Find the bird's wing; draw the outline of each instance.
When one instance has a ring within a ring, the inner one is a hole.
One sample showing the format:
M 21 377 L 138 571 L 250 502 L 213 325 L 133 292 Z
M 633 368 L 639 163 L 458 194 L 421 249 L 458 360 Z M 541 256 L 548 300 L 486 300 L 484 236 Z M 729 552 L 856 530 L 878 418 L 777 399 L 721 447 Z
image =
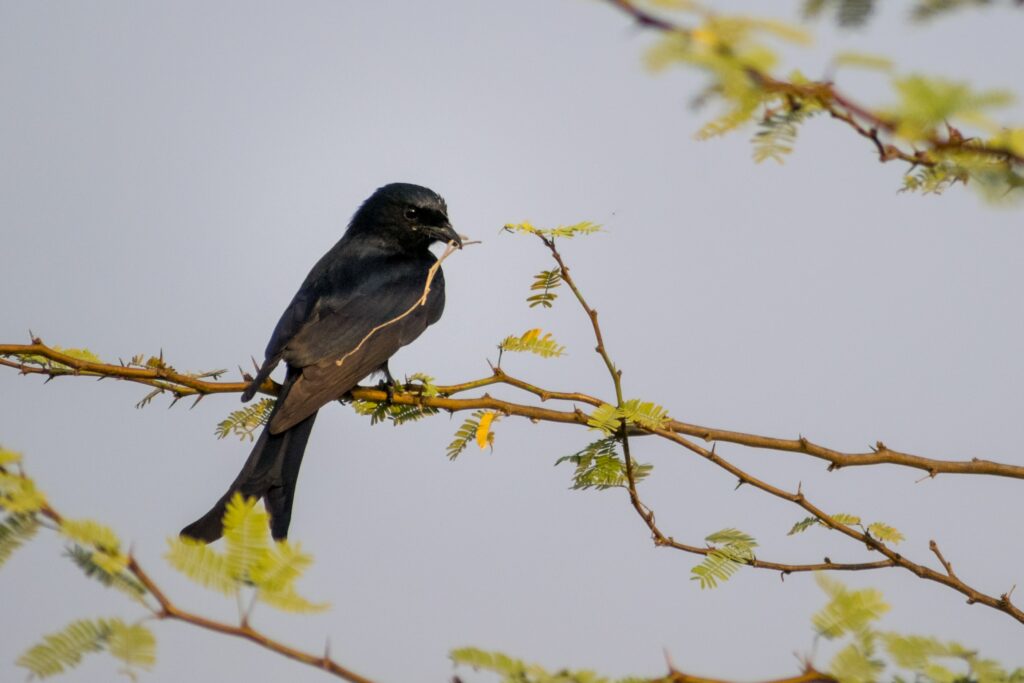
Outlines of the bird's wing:
M 383 265 L 363 274 L 355 285 L 342 292 L 319 297 L 311 308 L 308 320 L 281 346 L 280 356 L 292 367 L 301 369 L 301 376 L 295 381 L 270 425 L 272 433 L 278 433 L 297 423 L 327 403 L 338 398 L 387 361 L 398 349 L 412 341 L 439 318 L 444 304 L 444 280 L 438 268 L 425 303 L 417 304 L 423 295 L 430 263 L 418 258 Z

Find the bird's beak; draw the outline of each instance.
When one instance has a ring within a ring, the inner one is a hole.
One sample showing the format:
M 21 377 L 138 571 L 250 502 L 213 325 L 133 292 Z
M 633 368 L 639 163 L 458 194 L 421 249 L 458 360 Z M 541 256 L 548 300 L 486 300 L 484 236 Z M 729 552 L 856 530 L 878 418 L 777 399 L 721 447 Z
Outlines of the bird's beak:
M 448 221 L 444 221 L 440 226 L 427 226 L 425 232 L 436 240 L 447 243 L 454 242 L 461 249 L 463 245 L 461 238 Z

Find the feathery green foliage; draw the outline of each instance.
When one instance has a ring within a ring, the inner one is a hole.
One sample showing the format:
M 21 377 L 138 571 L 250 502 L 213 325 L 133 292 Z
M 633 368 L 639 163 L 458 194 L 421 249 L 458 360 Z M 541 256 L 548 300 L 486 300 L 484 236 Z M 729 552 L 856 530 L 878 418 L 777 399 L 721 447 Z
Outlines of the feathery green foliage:
M 759 129 L 752 139 L 753 145 L 753 159 L 758 163 L 771 159 L 780 164 L 784 163 L 785 156 L 791 153 L 798 133 L 798 126 L 812 116 L 821 112 L 821 107 L 803 105 L 799 107 L 789 107 L 780 111 L 766 112 L 758 124 Z
M 803 519 L 795 523 L 788 533 L 791 536 L 800 533 L 813 526 L 820 523 L 817 517 L 811 516 Z
M 435 384 L 435 377 L 421 372 L 417 372 L 410 375 L 406 378 L 407 383 L 417 382 L 421 387 L 409 389 L 417 390 L 420 395 L 426 397 L 433 397 L 438 395 L 439 391 Z
M 168 549 L 164 557 L 171 566 L 199 585 L 230 595 L 237 594 L 238 584 L 228 566 L 226 557 L 205 543 L 186 537 L 168 538 Z
M 851 67 L 886 72 L 890 72 L 895 68 L 895 64 L 891 59 L 877 55 L 850 51 L 842 51 L 833 56 L 832 61 L 833 67 Z
M 530 308 L 541 306 L 545 308 L 552 308 L 557 295 L 554 291 L 561 285 L 562 281 L 561 268 L 557 268 L 549 270 L 544 270 L 534 276 L 534 280 L 529 290 L 536 293 L 530 295 L 527 299 Z
M 805 18 L 810 19 L 816 18 L 827 11 L 835 13 L 839 25 L 847 28 L 864 26 L 874 10 L 874 0 L 805 0 L 802 9 Z
M 911 12 L 911 17 L 918 21 L 926 21 L 934 19 L 954 10 L 969 8 L 980 8 L 993 6 L 997 4 L 991 0 L 917 0 Z M 1020 3 L 1015 0 L 1011 0 L 1003 4 L 1019 6 Z
M 874 683 L 879 680 L 879 676 L 885 668 L 885 662 L 877 656 L 874 633 L 869 630 L 859 633 L 845 646 L 838 651 L 830 661 L 828 669 L 831 674 L 842 683 Z
M 891 526 L 881 522 L 876 522 L 868 525 L 867 530 L 872 536 L 881 541 L 897 544 L 906 539 L 901 532 Z
M 18 548 L 33 537 L 38 530 L 39 524 L 35 516 L 30 514 L 15 514 L 5 517 L 0 524 L 0 568 Z
M 997 125 L 987 117 L 988 111 L 1011 101 L 1010 94 L 999 90 L 975 92 L 967 84 L 926 76 L 892 74 L 892 63 L 883 57 L 843 52 L 832 61 L 832 67 L 855 66 L 888 74 L 897 102 L 887 109 L 868 110 L 839 97 L 830 80 L 813 81 L 795 72 L 785 78 L 773 73 L 779 62 L 778 52 L 765 39 L 774 38 L 793 43 L 803 42 L 807 36 L 795 27 L 754 17 L 723 15 L 696 2 L 669 3 L 690 18 L 677 30 L 665 31 L 647 55 L 647 63 L 654 71 L 677 65 L 706 72 L 710 79 L 697 102 L 718 100 L 725 110 L 695 133 L 698 139 L 713 138 L 754 122 L 760 126 L 753 138 L 753 156 L 756 162 L 772 159 L 780 163 L 793 149 L 800 124 L 813 115 L 827 110 L 874 142 L 882 160 L 899 159 L 910 162 L 903 181 L 903 190 L 937 194 L 956 183 L 971 184 L 988 200 L 1000 201 L 1024 196 L 1024 172 L 1019 145 L 1006 142 L 1017 129 Z M 844 26 L 862 25 L 876 4 L 870 0 L 809 0 L 804 3 L 805 16 L 813 17 L 834 10 Z M 954 121 L 973 126 L 978 137 L 967 137 L 947 124 Z M 946 5 L 923 1 L 919 5 Z
M 313 560 L 309 555 L 302 553 L 299 546 L 286 540 L 275 541 L 270 537 L 267 512 L 252 499 L 245 499 L 237 492 L 228 505 L 224 517 L 225 552 L 221 553 L 200 542 L 187 538 L 176 537 L 169 539 L 169 548 L 166 556 L 171 565 L 200 585 L 228 594 L 236 594 L 241 586 L 250 586 L 256 589 L 256 599 L 286 611 L 301 612 L 319 611 L 327 608 L 326 604 L 310 602 L 296 593 L 294 584 Z
M 447 446 L 447 455 L 450 460 L 456 459 L 476 436 L 479 429 L 481 417 L 488 411 L 480 410 L 475 410 L 471 416 L 464 421 L 455 434 L 453 441 Z
M 268 397 L 234 411 L 218 424 L 215 433 L 220 440 L 232 434 L 243 440 L 254 440 L 254 433 L 266 424 L 277 400 Z
M 148 628 L 140 624 L 127 625 L 120 618 L 84 619 L 73 622 L 62 630 L 45 636 L 42 642 L 34 646 L 19 657 L 16 664 L 29 670 L 32 676 L 45 679 L 77 665 L 85 654 L 106 650 L 128 667 L 126 672 L 131 674 L 133 668 L 150 668 L 155 662 L 155 638 Z
M 510 335 L 500 342 L 499 349 L 503 352 L 529 352 L 545 358 L 560 357 L 565 353 L 565 347 L 557 344 L 550 333 L 543 333 L 539 327 L 527 331 L 520 336 Z
M 847 513 L 838 513 L 830 515 L 832 519 L 839 524 L 858 527 L 881 542 L 897 544 L 906 539 L 898 529 L 882 522 L 874 522 L 864 527 L 861 517 Z M 810 516 L 795 523 L 787 535 L 794 535 L 802 532 L 813 526 L 818 525 L 829 528 L 816 517 Z
M 66 550 L 66 556 L 70 558 L 75 565 L 79 567 L 88 578 L 95 579 L 105 586 L 114 588 L 124 593 L 135 600 L 141 600 L 148 592 L 146 588 L 127 572 L 123 570 L 115 573 L 110 572 L 104 565 L 96 561 L 96 552 L 77 545 L 71 545 Z
M 913 75 L 894 79 L 893 84 L 899 99 L 898 104 L 888 110 L 888 115 L 899 122 L 898 133 L 909 140 L 921 140 L 935 134 L 937 128 L 945 126 L 949 122 L 956 119 L 973 122 L 987 122 L 983 112 L 994 107 L 1007 106 L 1013 102 L 1013 94 L 1002 90 L 974 92 L 969 84 L 940 78 Z
M 601 226 L 588 221 L 584 221 L 570 225 L 544 229 L 536 227 L 527 220 L 520 223 L 509 223 L 504 226 L 505 231 L 521 234 L 533 234 L 551 238 L 570 238 L 592 234 L 601 231 Z
M 607 404 L 603 404 L 593 410 L 588 419 L 588 425 L 609 435 L 617 434 L 623 423 L 647 429 L 661 429 L 665 427 L 669 419 L 667 410 L 654 402 L 644 401 L 640 399 L 630 399 L 623 402 L 621 408 Z
M 10 514 L 26 514 L 39 511 L 47 503 L 44 494 L 37 489 L 33 480 L 21 474 L 13 474 L 0 466 L 0 508 Z
M 831 640 L 849 633 L 856 633 L 866 628 L 871 622 L 875 621 L 888 611 L 889 607 L 878 590 L 871 588 L 856 590 L 849 589 L 843 584 L 820 573 L 816 573 L 817 584 L 826 592 L 830 599 L 826 606 L 813 615 L 812 620 L 815 630 L 821 636 Z
M 81 619 L 73 622 L 62 630 L 45 636 L 42 642 L 35 645 L 18 658 L 17 664 L 27 669 L 36 677 L 45 678 L 62 672 L 77 665 L 84 654 L 102 651 L 112 632 L 112 619 Z
M 121 550 L 120 541 L 115 533 L 108 527 L 92 520 L 73 520 L 65 518 L 61 520 L 60 527 L 61 534 L 78 545 L 93 550 L 91 560 L 111 575 L 120 574 L 126 567 L 128 558 Z
M 152 632 L 142 624 L 135 624 L 127 625 L 115 618 L 111 623 L 111 630 L 107 643 L 110 654 L 125 664 L 129 669 L 136 668 L 149 669 L 156 663 L 156 640 Z
M 857 526 L 861 524 L 861 518 L 858 516 L 846 513 L 837 513 L 830 516 L 835 522 L 849 526 Z
M 530 664 L 500 652 L 489 651 L 469 647 L 452 650 L 449 655 L 455 665 L 469 667 L 475 670 L 496 674 L 500 683 L 639 683 L 650 679 L 628 678 L 615 680 L 601 676 L 590 670 L 576 670 L 562 669 L 552 672 L 536 664 Z
M 15 451 L 0 446 L 0 468 L 6 466 L 20 463 L 22 459 L 22 455 Z
M 719 583 L 727 581 L 738 571 L 741 565 L 746 564 L 755 559 L 753 550 L 758 544 L 753 537 L 735 528 L 725 528 L 706 537 L 705 541 L 714 546 L 702 563 L 692 568 L 692 580 L 699 580 L 701 589 L 716 588 Z
M 439 409 L 417 404 L 403 405 L 363 400 L 356 400 L 351 402 L 353 408 L 359 415 L 368 415 L 372 426 L 387 420 L 395 426 L 419 420 L 437 414 Z
M 629 486 L 625 463 L 618 453 L 618 441 L 616 437 L 607 437 L 589 444 L 577 453 L 557 458 L 555 466 L 567 462 L 575 465 L 572 489 L 583 490 L 594 488 L 598 490 Z M 638 483 L 648 476 L 654 468 L 650 465 L 633 462 L 632 471 L 634 482 Z
M 1024 680 L 1024 668 L 1008 671 L 996 661 L 982 657 L 977 650 L 952 641 L 945 642 L 932 637 L 902 634 L 878 630 L 875 624 L 889 608 L 876 589 L 851 590 L 839 582 L 818 573 L 818 583 L 830 597 L 828 604 L 812 617 L 816 633 L 830 640 L 846 638 L 847 642 L 838 651 L 829 664 L 828 672 L 843 683 L 866 683 L 882 680 L 885 672 L 891 667 L 893 681 L 915 680 L 924 683 L 957 683 L 961 681 L 980 683 L 1018 683 Z M 908 672 L 913 675 L 909 677 L 902 672 Z

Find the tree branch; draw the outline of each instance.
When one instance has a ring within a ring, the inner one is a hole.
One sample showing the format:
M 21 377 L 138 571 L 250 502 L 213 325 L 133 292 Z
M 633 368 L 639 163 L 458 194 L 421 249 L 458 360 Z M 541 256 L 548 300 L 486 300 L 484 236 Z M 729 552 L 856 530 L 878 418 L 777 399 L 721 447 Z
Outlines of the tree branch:
M 898 160 L 910 163 L 911 167 L 922 166 L 933 167 L 941 162 L 924 151 L 916 150 L 909 152 L 880 139 L 879 132 L 894 133 L 898 130 L 900 122 L 876 113 L 841 92 L 829 81 L 797 83 L 777 79 L 759 69 L 747 68 L 747 75 L 766 92 L 797 96 L 818 102 L 832 117 L 845 123 L 876 146 L 881 163 Z M 958 151 L 984 156 L 1016 166 L 1024 165 L 1024 157 L 1010 148 L 964 138 L 954 129 L 947 126 L 949 134 L 943 138 L 934 133 L 923 139 L 930 149 L 936 151 Z M 641 8 L 632 0 L 606 0 L 606 2 L 632 18 L 638 26 L 664 33 L 676 33 L 692 35 L 692 29 L 675 23 Z
M 176 620 L 208 630 L 248 640 L 266 649 L 289 658 L 325 671 L 351 683 L 374 683 L 373 681 L 347 668 L 330 657 L 326 652 L 322 655 L 314 655 L 291 647 L 252 627 L 246 622 L 236 625 L 217 621 L 179 608 L 162 590 L 141 566 L 133 555 L 129 554 L 125 569 L 144 586 L 149 595 L 156 601 L 158 608 L 154 609 L 149 605 L 154 617 L 161 620 Z M 38 512 L 60 526 L 63 516 L 49 504 L 45 504 Z

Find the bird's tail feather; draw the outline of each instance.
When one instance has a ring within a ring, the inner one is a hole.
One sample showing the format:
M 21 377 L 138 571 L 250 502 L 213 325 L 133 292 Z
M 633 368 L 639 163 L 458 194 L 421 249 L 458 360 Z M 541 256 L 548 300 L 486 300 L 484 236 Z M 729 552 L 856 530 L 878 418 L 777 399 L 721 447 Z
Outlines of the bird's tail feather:
M 181 535 L 208 543 L 215 541 L 223 535 L 223 517 L 228 503 L 237 491 L 246 497 L 262 498 L 270 515 L 272 536 L 276 539 L 286 538 L 289 524 L 296 483 L 302 459 L 316 415 L 315 412 L 301 422 L 278 434 L 271 434 L 269 425 L 263 431 L 238 475 L 227 491 L 206 514 L 182 530 Z

